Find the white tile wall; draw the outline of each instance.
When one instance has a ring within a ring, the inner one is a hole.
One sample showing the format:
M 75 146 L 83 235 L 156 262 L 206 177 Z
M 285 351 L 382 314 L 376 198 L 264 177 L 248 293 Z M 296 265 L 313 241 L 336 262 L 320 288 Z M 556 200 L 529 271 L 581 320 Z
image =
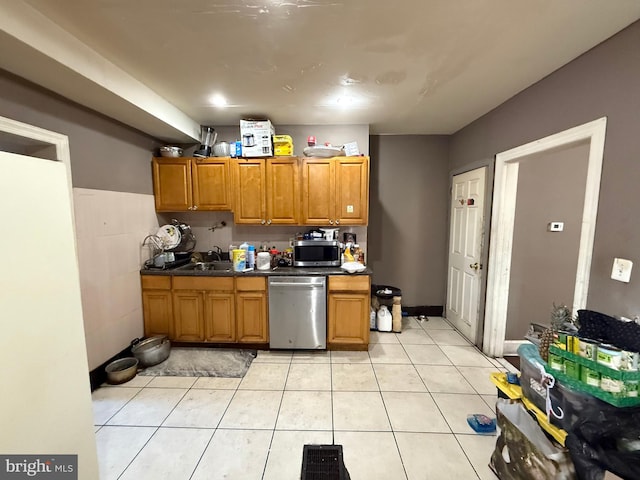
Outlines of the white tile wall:
M 142 247 L 142 241 L 148 235 L 157 231 L 159 224 L 155 211 L 153 195 L 74 188 L 74 203 L 83 311 L 89 366 L 92 370 L 129 345 L 132 339 L 143 335 L 143 324 L 139 269 L 148 257 L 148 250 Z
M 229 212 L 182 212 L 173 214 L 161 214 L 160 219 L 165 223 L 170 223 L 171 219 L 175 218 L 190 225 L 197 241 L 196 251 L 208 251 L 214 246 L 218 246 L 226 252 L 230 244 L 239 245 L 244 242 L 258 246 L 261 242 L 266 242 L 271 246 L 275 245 L 280 251 L 289 246 L 289 239 L 299 232 L 305 233 L 314 227 L 310 226 L 271 226 L 235 225 L 233 221 L 233 214 Z M 367 249 L 367 227 L 353 227 L 344 227 L 340 229 L 340 241 L 344 232 L 352 232 L 356 234 L 358 243 L 364 250 L 366 255 Z M 227 226 L 210 231 L 210 227 L 218 224 L 222 221 L 226 222 Z

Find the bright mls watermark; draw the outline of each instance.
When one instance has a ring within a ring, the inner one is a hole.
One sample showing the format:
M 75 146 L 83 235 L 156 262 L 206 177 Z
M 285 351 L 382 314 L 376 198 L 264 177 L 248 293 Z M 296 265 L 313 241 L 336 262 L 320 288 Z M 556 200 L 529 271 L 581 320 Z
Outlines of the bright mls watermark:
M 77 455 L 0 455 L 0 480 L 21 480 L 36 479 L 59 480 L 78 480 Z

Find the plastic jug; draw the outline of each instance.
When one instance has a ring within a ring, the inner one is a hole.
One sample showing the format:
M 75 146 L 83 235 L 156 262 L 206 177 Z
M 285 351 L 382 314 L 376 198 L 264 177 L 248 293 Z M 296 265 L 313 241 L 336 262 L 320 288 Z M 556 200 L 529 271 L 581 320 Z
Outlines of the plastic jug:
M 381 305 L 377 313 L 377 327 L 378 331 L 383 331 L 390 332 L 392 329 L 392 316 L 388 309 L 386 305 Z

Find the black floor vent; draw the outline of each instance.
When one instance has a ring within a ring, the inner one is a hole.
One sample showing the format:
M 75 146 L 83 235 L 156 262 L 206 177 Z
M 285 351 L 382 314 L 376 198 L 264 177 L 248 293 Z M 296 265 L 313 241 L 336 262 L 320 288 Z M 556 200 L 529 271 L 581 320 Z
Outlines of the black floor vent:
M 344 464 L 342 446 L 340 445 L 304 445 L 301 480 L 349 480 L 350 478 Z

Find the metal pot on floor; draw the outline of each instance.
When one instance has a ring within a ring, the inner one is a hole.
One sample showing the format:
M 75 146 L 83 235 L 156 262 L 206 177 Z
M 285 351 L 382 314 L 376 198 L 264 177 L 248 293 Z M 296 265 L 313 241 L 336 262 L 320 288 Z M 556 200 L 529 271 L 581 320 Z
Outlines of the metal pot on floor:
M 159 364 L 164 361 L 169 357 L 171 347 L 169 339 L 165 336 L 153 336 L 144 340 L 137 338 L 131 342 L 131 351 L 142 367 L 148 367 Z

